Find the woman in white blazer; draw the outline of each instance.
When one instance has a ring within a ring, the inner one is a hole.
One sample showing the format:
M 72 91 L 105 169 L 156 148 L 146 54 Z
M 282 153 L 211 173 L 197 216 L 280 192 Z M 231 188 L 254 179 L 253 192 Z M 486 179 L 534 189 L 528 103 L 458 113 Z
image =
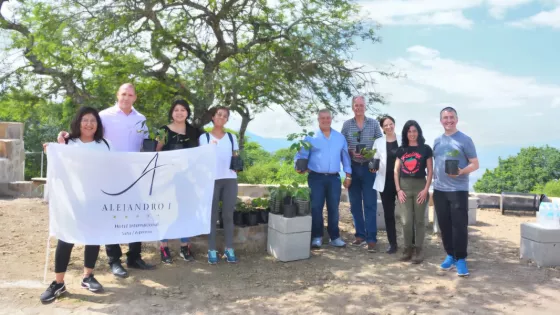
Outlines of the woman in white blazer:
M 395 132 L 395 120 L 390 116 L 386 115 L 379 118 L 379 122 L 384 132 L 384 136 L 375 140 L 373 148 L 377 150 L 374 158 L 380 159 L 380 164 L 375 180 L 373 188 L 380 193 L 384 212 L 384 216 L 388 238 L 389 246 L 386 252 L 391 255 L 398 251 L 397 241 L 395 215 L 395 203 L 397 195 L 394 179 L 394 167 L 396 159 L 396 151 L 400 145 L 399 137 Z

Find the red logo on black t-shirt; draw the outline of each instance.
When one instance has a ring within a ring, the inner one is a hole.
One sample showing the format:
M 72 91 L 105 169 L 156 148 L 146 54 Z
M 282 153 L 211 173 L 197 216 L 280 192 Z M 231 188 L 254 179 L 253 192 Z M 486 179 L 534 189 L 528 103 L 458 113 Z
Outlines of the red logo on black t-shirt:
M 416 174 L 420 169 L 421 161 L 422 156 L 418 153 L 416 152 L 412 152 L 410 153 L 405 153 L 402 157 L 403 165 L 402 170 L 405 174 L 412 175 Z

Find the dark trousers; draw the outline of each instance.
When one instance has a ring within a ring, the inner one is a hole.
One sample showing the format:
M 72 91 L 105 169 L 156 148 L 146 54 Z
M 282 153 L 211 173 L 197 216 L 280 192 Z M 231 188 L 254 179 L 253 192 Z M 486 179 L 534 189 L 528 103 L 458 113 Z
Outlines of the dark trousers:
M 66 272 L 70 259 L 71 254 L 74 244 L 63 242 L 65 241 L 58 240 L 58 242 L 55 254 L 55 273 L 61 273 Z M 100 246 L 96 245 L 86 245 L 84 252 L 84 267 L 93 269 L 94 268 L 99 254 Z
M 454 256 L 457 259 L 463 259 L 467 257 L 468 235 L 468 191 L 447 192 L 434 190 L 433 199 L 435 209 L 442 237 L 443 245 L 448 255 Z
M 395 216 L 395 209 L 397 194 L 395 186 L 394 180 L 389 180 L 388 181 L 386 177 L 385 187 L 383 192 L 380 192 L 381 199 L 384 211 L 384 217 L 386 228 L 389 244 L 393 245 L 397 245 L 396 221 Z
M 348 191 L 349 195 L 351 211 L 353 218 L 355 230 L 355 237 L 363 239 L 367 242 L 377 242 L 377 194 L 373 187 L 375 180 L 376 174 L 369 171 L 367 164 L 361 165 L 356 163 L 352 163 L 352 181 Z
M 327 229 L 331 240 L 334 240 L 340 237 L 339 226 L 339 207 L 342 182 L 339 174 L 325 174 L 310 172 L 308 176 L 308 185 L 310 189 L 312 220 L 312 229 L 311 234 L 312 238 L 322 238 L 323 236 L 324 225 L 323 218 L 323 208 L 326 200 L 328 216 L 328 225 Z
M 106 250 L 109 261 L 109 264 L 120 261 L 121 255 L 122 257 L 122 252 L 119 244 L 113 244 L 109 245 L 105 245 Z M 129 243 L 129 250 L 127 254 L 127 261 L 133 262 L 135 260 L 141 258 L 141 242 L 135 242 L 133 243 Z

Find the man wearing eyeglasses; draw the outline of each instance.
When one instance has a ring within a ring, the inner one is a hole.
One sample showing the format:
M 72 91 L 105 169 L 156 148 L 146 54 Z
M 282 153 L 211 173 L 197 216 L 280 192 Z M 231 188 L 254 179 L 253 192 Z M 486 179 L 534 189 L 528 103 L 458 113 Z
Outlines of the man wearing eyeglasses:
M 367 243 L 368 251 L 372 252 L 376 252 L 377 234 L 377 193 L 373 188 L 376 174 L 368 171 L 368 161 L 362 155 L 362 149 L 371 149 L 375 139 L 382 137 L 382 132 L 377 120 L 365 116 L 365 98 L 362 96 L 355 96 L 352 100 L 352 109 L 355 115 L 353 118 L 344 122 L 341 132 L 346 139 L 351 159 L 352 177 L 352 181 L 348 188 L 352 214 L 355 228 L 355 239 L 351 244 L 355 246 L 362 246 Z

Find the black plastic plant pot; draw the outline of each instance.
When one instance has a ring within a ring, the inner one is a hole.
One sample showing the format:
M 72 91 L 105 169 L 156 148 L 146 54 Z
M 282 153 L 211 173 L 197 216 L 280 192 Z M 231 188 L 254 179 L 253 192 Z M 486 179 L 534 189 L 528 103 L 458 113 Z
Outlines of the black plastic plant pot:
M 185 145 L 183 144 L 171 144 L 170 147 L 171 150 L 177 150 L 184 149 L 185 147 Z
M 296 217 L 297 213 L 297 208 L 296 204 L 284 204 L 283 207 L 283 216 L 287 218 L 291 218 Z
M 265 210 L 261 211 L 259 211 L 260 216 L 261 220 L 261 223 L 266 224 L 268 223 L 269 216 L 269 212 Z
M 297 215 L 300 216 L 305 216 L 309 215 L 310 211 L 309 206 L 310 208 L 310 202 L 307 200 L 296 200 L 297 208 Z
M 234 211 L 234 217 L 233 215 L 234 225 L 236 226 L 240 226 L 240 227 L 244 226 L 243 213 L 238 211 Z
M 244 213 L 245 218 L 245 222 L 247 226 L 254 226 L 258 225 L 259 217 L 259 215 L 257 211 L 249 211 L 251 212 Z
M 379 170 L 380 164 L 380 159 L 372 159 L 368 164 L 368 168 L 371 170 Z
M 145 152 L 156 152 L 157 142 L 156 140 L 149 139 L 145 139 L 143 140 L 142 151 Z
M 458 175 L 459 171 L 459 166 L 458 168 L 459 161 L 457 160 L 446 160 L 445 163 L 445 173 L 451 175 Z
M 238 172 L 243 171 L 243 160 L 238 156 L 232 156 L 230 164 L 230 169 Z
M 366 145 L 364 144 L 357 144 L 356 146 L 356 150 L 355 152 L 359 154 L 361 154 L 361 151 L 366 148 Z
M 306 159 L 300 159 L 296 160 L 296 170 L 301 171 L 306 171 L 308 168 L 308 160 Z

